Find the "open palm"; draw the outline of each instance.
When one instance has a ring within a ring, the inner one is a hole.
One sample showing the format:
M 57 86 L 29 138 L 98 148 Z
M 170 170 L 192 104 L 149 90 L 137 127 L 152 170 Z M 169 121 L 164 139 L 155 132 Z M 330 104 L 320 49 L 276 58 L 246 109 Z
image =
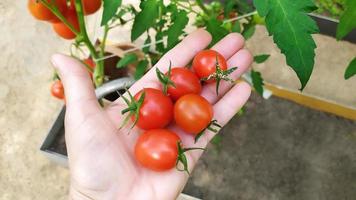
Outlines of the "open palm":
M 71 176 L 71 190 L 70 195 L 72 199 L 102 199 L 109 200 L 113 199 L 146 200 L 165 200 L 175 199 L 181 192 L 188 178 L 187 173 L 178 171 L 174 169 L 164 172 L 154 172 L 140 166 L 133 157 L 133 151 L 136 139 L 142 131 L 135 128 L 128 135 L 129 129 L 119 129 L 122 119 L 121 110 L 126 106 L 121 98 L 104 108 L 98 104 L 90 78 L 85 68 L 77 60 L 61 55 L 54 55 L 52 60 L 59 73 L 64 85 L 67 103 L 67 108 L 65 122 L 66 138 Z M 173 67 L 183 67 L 191 61 L 195 54 L 207 47 L 212 39 L 209 33 L 203 30 L 198 30 L 188 36 L 179 44 L 165 55 L 143 78 L 138 81 L 129 89 L 133 95 L 143 88 L 161 88 L 156 76 L 154 67 L 158 67 L 163 72 L 168 71 L 169 61 Z M 234 86 L 224 81 L 219 88 L 220 95 L 216 96 L 214 83 L 203 86 L 202 94 L 214 107 L 214 117 L 221 125 L 225 125 L 245 103 L 250 95 L 250 86 L 243 81 Z M 252 56 L 247 50 L 243 49 L 244 41 L 241 35 L 233 33 L 224 38 L 212 48 L 222 54 L 228 61 L 229 67 L 239 67 L 230 77 L 236 79 L 247 70 L 252 61 Z M 195 145 L 193 136 L 185 133 L 173 124 L 169 128 L 179 135 L 185 147 L 205 147 L 215 133 L 207 132 Z M 191 172 L 203 151 L 198 150 L 186 152 L 190 172 Z

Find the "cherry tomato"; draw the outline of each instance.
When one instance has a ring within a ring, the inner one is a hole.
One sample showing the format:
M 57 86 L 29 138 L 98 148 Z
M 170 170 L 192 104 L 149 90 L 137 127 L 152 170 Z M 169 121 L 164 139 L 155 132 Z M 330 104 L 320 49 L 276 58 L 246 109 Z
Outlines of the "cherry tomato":
M 30 12 L 36 19 L 46 21 L 52 21 L 57 19 L 57 17 L 48 9 L 42 3 L 37 0 L 28 0 L 28 8 Z M 61 13 L 66 13 L 64 12 L 68 9 L 67 8 L 66 0 L 47 0 L 49 3 L 54 2 L 57 7 Z
M 76 37 L 75 33 L 72 32 L 64 23 L 60 22 L 56 23 L 54 23 L 53 26 L 54 31 L 61 37 L 68 40 L 73 39 Z M 72 10 L 71 10 L 67 12 L 65 17 L 72 26 L 79 32 L 80 28 L 79 29 L 79 24 L 76 12 Z
M 64 89 L 62 82 L 60 80 L 56 80 L 52 85 L 51 88 L 51 92 L 52 96 L 53 96 L 59 99 L 63 99 L 65 98 Z
M 182 96 L 193 93 L 196 94 L 200 94 L 202 87 L 199 79 L 193 72 L 188 69 L 184 68 L 173 68 L 171 71 L 170 77 L 169 77 L 171 81 L 175 84 L 175 87 L 171 86 L 172 85 L 169 86 L 167 91 L 170 97 L 175 101 L 179 99 Z
M 82 0 L 83 7 L 84 9 L 84 13 L 85 15 L 89 15 L 94 13 L 99 10 L 101 6 L 102 0 Z M 75 4 L 75 0 L 71 0 L 71 8 L 74 9 L 75 9 L 74 2 Z
M 138 120 L 136 125 L 140 128 L 146 130 L 152 129 L 163 128 L 167 126 L 171 122 L 173 118 L 173 104 L 171 100 L 168 96 L 164 95 L 163 92 L 157 89 L 149 88 L 145 88 L 135 95 L 134 98 L 138 102 L 144 90 L 144 94 L 145 92 L 144 100 L 139 110 Z M 134 123 L 135 119 L 135 115 L 132 115 L 131 119 Z
M 205 129 L 210 123 L 213 117 L 213 109 L 210 103 L 204 98 L 198 95 L 194 94 L 189 94 L 177 99 L 179 100 L 175 103 L 174 110 L 174 118 L 177 125 L 183 130 L 189 133 L 196 135 Z
M 216 63 L 217 59 L 221 70 L 227 70 L 227 63 L 225 59 L 221 54 L 216 51 L 212 50 L 203 50 L 196 55 L 193 60 L 192 66 L 195 72 L 199 78 L 206 78 L 215 73 L 216 71 L 216 67 L 217 61 Z M 214 82 L 214 80 L 210 80 L 206 82 Z
M 89 66 L 92 70 L 94 70 L 96 65 L 94 61 L 90 58 L 88 58 L 82 61 Z M 89 71 L 90 76 L 92 77 L 93 75 L 93 73 Z
M 153 129 L 148 131 L 147 131 L 140 135 L 135 146 L 135 157 L 138 162 L 143 166 L 149 169 L 156 171 L 164 171 L 173 168 L 176 164 L 179 152 L 178 151 L 178 143 L 181 139 L 175 133 L 169 130 L 165 129 Z

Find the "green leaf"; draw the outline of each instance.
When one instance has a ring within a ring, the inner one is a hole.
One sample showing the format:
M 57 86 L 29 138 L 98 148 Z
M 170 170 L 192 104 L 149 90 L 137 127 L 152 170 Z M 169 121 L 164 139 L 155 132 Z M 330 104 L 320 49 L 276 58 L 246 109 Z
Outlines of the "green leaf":
M 287 64 L 293 68 L 297 75 L 301 83 L 301 91 L 305 87 L 311 75 L 314 65 L 315 51 L 316 45 L 311 34 L 314 34 L 318 32 L 318 28 L 315 22 L 308 16 L 306 11 L 310 11 L 315 6 L 312 0 L 254 0 L 254 3 L 257 8 L 259 15 L 263 17 L 265 16 L 266 26 L 270 35 L 273 35 L 274 42 L 275 42 L 281 51 L 286 57 Z
M 160 43 L 156 43 L 156 49 L 157 51 L 162 53 L 163 51 L 164 53 L 165 47 L 164 42 L 158 42 Z M 165 33 L 161 32 L 158 32 L 155 37 L 156 42 L 159 41 L 163 40 L 163 34 Z
M 117 64 L 116 67 L 118 68 L 122 68 L 137 61 L 138 59 L 137 55 L 133 53 L 128 53 L 130 54 L 126 54 Z
M 346 79 L 348 79 L 356 74 L 356 56 L 349 64 L 345 72 L 344 77 Z
M 222 22 L 217 20 L 217 19 L 213 17 L 214 18 L 210 18 L 207 22 L 207 29 L 206 29 L 212 36 L 212 41 L 210 45 L 211 46 L 218 42 L 218 41 L 224 37 L 229 33 L 226 29 L 222 27 Z
M 240 21 L 236 21 L 233 25 L 232 28 L 232 32 L 242 33 L 241 32 L 241 26 L 239 22 Z
M 135 17 L 131 33 L 131 40 L 133 41 L 137 39 L 140 36 L 147 30 L 155 24 L 155 22 L 159 15 L 159 3 L 155 0 L 148 0 L 146 1 L 141 1 L 140 8 L 141 6 L 141 10 Z
M 340 19 L 340 21 L 337 28 L 336 38 L 339 40 L 346 36 L 346 35 L 354 29 L 356 28 L 356 1 L 354 0 L 346 0 L 345 5 L 346 9 L 345 11 L 342 15 Z
M 147 45 L 151 43 L 151 38 L 149 34 L 147 34 L 147 38 L 144 43 L 144 45 Z M 150 46 L 147 46 L 142 49 L 142 50 L 144 53 L 148 53 L 150 48 Z
M 103 13 L 102 17 L 101 26 L 103 26 L 107 24 L 115 15 L 122 2 L 122 0 L 103 0 Z
M 179 40 L 179 36 L 180 36 L 184 33 L 183 29 L 185 28 L 189 21 L 188 14 L 186 11 L 182 10 L 180 12 L 179 10 L 176 14 L 172 14 L 172 23 L 173 23 L 168 29 L 167 33 L 168 37 L 167 44 L 167 48 L 170 49 L 176 45 Z
M 254 56 L 254 62 L 258 63 L 259 64 L 264 62 L 271 56 L 268 54 L 260 54 L 262 55 L 258 55 Z
M 261 76 L 261 73 L 259 72 L 257 72 L 253 70 L 251 70 L 251 75 L 253 86 L 257 92 L 261 95 L 263 95 L 263 84 L 264 86 L 263 80 Z
M 244 30 L 243 30 L 242 34 L 245 39 L 246 40 L 250 39 L 253 35 L 255 32 L 255 25 L 253 24 L 248 24 L 244 26 Z
M 147 69 L 148 63 L 148 61 L 147 60 L 143 60 L 141 61 L 140 61 L 136 67 L 136 72 L 135 70 L 134 78 L 135 80 L 139 80 L 145 73 Z

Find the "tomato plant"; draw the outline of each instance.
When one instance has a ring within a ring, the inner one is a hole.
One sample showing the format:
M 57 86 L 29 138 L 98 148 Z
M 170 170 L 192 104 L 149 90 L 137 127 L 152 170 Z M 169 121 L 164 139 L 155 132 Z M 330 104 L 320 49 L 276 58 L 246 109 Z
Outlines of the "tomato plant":
M 51 88 L 51 92 L 52 96 L 53 96 L 59 99 L 63 99 L 65 98 L 64 89 L 62 82 L 60 80 L 56 80 L 52 85 Z
M 88 58 L 82 61 L 88 66 L 86 67 L 88 67 L 92 70 L 94 70 L 96 66 L 95 62 L 90 58 Z M 90 77 L 94 76 L 93 75 L 93 72 L 89 71 Z
M 85 15 L 89 15 L 94 13 L 100 9 L 102 2 L 102 0 L 82 0 L 82 4 L 84 9 L 84 13 Z M 71 0 L 71 6 L 70 4 L 71 9 L 75 9 L 74 2 L 75 4 L 75 0 Z
M 145 130 L 161 128 L 165 127 L 172 121 L 173 117 L 173 104 L 171 100 L 168 96 L 164 95 L 162 91 L 152 88 L 145 88 L 139 92 L 133 97 L 130 96 L 131 100 L 129 100 L 125 97 L 123 97 L 129 108 L 123 109 L 122 113 L 130 112 L 129 116 L 134 124 L 138 127 Z
M 76 34 L 71 31 L 68 27 L 67 25 L 62 22 L 57 22 L 59 23 L 54 23 L 53 26 L 54 31 L 61 37 L 68 40 L 76 38 Z M 79 31 L 79 25 L 77 16 L 75 12 L 76 11 L 68 11 L 65 16 L 69 23 L 78 31 Z
M 212 106 L 205 98 L 195 94 L 188 94 L 178 99 L 174 106 L 174 119 L 177 124 L 180 128 L 186 132 L 196 135 L 208 127 L 208 126 L 212 120 L 213 116 L 213 110 Z

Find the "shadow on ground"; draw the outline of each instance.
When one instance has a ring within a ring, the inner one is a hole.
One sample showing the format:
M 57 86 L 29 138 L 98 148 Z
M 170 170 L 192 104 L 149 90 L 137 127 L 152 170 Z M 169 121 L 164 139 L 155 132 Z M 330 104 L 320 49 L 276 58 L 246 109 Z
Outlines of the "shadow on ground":
M 309 109 L 288 101 L 273 97 L 269 100 L 263 100 L 255 94 L 247 104 L 245 114 L 241 117 L 236 117 L 221 131 L 222 139 L 219 147 L 212 145 L 199 162 L 185 189 L 184 193 L 206 200 L 220 199 L 265 200 L 284 199 L 293 200 L 316 200 L 320 199 L 327 200 L 350 200 L 356 198 L 356 122 L 347 120 L 325 113 Z

